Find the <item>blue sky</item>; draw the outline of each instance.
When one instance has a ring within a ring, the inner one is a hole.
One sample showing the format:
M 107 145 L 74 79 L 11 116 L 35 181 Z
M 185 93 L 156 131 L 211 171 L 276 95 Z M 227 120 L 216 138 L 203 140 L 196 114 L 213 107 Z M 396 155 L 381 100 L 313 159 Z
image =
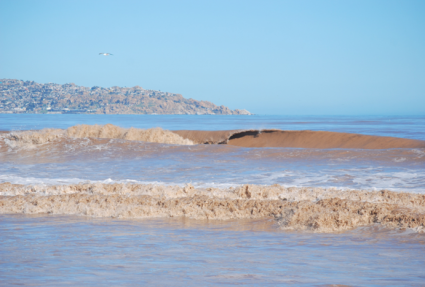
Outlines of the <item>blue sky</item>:
M 185 97 L 208 101 L 233 108 L 243 108 L 258 114 L 311 115 L 380 115 L 385 114 L 408 115 L 425 115 L 425 1 L 254 1 L 77 1 L 42 1 L 0 0 L 0 78 L 14 78 L 39 82 L 70 83 L 86 86 L 141 86 L 145 88 L 180 93 Z M 99 56 L 98 52 L 109 52 L 115 55 L 110 57 Z

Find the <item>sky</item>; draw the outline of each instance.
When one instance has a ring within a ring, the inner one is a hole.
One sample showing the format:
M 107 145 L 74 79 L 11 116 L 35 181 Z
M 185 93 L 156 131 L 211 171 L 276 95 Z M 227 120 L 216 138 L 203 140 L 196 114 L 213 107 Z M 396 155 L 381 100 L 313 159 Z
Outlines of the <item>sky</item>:
M 281 1 L 218 0 L 210 1 L 142 1 L 16 0 L 0 0 L 0 78 L 29 80 L 41 83 L 74 83 L 81 86 L 124 87 L 140 86 L 144 88 L 182 94 L 186 98 L 210 101 L 218 105 L 248 110 L 257 114 L 290 115 L 425 115 L 425 1 L 360 0 L 328 1 L 307 0 Z M 100 52 L 113 53 L 110 57 L 98 56 Z

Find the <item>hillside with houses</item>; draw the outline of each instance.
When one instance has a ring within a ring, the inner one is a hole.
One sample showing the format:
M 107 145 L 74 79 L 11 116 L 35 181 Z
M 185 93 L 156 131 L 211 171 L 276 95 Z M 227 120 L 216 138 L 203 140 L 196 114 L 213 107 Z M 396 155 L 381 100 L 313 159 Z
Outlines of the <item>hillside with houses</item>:
M 76 85 L 72 83 L 60 85 L 52 83 L 42 84 L 31 81 L 25 81 L 13 79 L 0 79 L 0 113 L 79 113 L 102 114 L 175 114 L 198 115 L 250 115 L 251 113 L 245 110 L 236 109 L 232 110 L 224 106 L 219 106 L 207 101 L 199 101 L 192 99 L 187 99 L 179 94 L 144 89 L 138 86 L 129 88 L 116 86 L 109 88 L 104 88 L 96 86 L 92 87 L 85 87 Z

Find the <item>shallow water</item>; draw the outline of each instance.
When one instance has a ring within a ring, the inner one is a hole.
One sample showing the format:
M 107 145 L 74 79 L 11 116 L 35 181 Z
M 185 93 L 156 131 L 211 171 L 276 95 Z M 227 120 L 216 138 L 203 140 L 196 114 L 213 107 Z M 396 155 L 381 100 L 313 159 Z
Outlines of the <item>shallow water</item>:
M 421 149 L 407 149 L 370 151 L 354 150 L 330 150 L 267 148 L 240 148 L 222 145 L 174 146 L 159 144 L 134 142 L 128 143 L 118 140 L 106 140 L 102 143 L 86 139 L 73 141 L 65 148 L 60 144 L 52 144 L 30 151 L 8 151 L 1 154 L 0 181 L 18 183 L 44 183 L 48 184 L 75 183 L 86 181 L 125 182 L 178 184 L 183 185 L 190 182 L 196 186 L 233 186 L 243 184 L 261 184 L 268 185 L 277 183 L 289 186 L 311 186 L 366 189 L 386 189 L 400 191 L 422 192 L 425 185 L 425 151 Z
M 133 220 L 102 219 L 79 216 L 56 216 L 45 214 L 37 216 L 9 214 L 0 216 L 0 286 L 16 284 L 41 286 L 72 285 L 120 285 L 191 286 L 208 285 L 268 285 L 323 286 L 327 284 L 345 284 L 351 286 L 423 286 L 425 282 L 424 270 L 425 236 L 411 231 L 387 230 L 377 226 L 366 227 L 338 234 L 324 234 L 282 231 L 274 219 L 215 221 L 191 220 L 182 218 Z M 378 150 L 344 149 L 246 148 L 223 145 L 174 145 L 112 139 L 62 138 L 58 140 L 28 147 L 11 147 L 4 139 L 0 139 L 0 181 L 32 185 L 69 184 L 83 182 L 122 182 L 184 185 L 191 182 L 195 187 L 226 187 L 244 184 L 322 187 L 337 187 L 351 193 L 350 188 L 371 190 L 378 189 L 425 193 L 425 149 L 386 149 Z M 51 128 L 65 129 L 76 124 L 102 124 L 111 123 L 122 127 L 213 130 L 245 129 L 322 130 L 407 138 L 425 140 L 425 117 L 304 117 L 264 116 L 196 116 L 86 115 L 0 115 L 0 130 L 6 131 Z
M 351 286 L 423 286 L 425 279 L 424 273 L 425 237 L 419 234 L 387 230 L 376 227 L 364 228 L 342 234 L 320 234 L 280 232 L 271 220 L 211 222 L 177 219 L 123 220 L 105 220 L 81 217 L 2 215 L 0 219 L 0 285 L 12 285 L 53 286 L 59 285 L 100 286 L 118 285 L 122 286 L 149 285 L 161 286 L 264 285 L 274 286 L 279 285 L 310 286 L 329 284 L 345 284 Z
M 47 128 L 66 128 L 79 124 L 104 124 L 111 123 L 123 127 L 149 128 L 154 127 L 160 127 L 171 130 L 189 129 L 194 130 L 222 130 L 245 129 L 268 129 L 297 130 L 318 130 L 398 137 L 425 140 L 425 116 L 280 116 L 265 116 L 261 115 L 245 116 L 229 116 L 205 115 L 201 116 L 187 115 L 81 115 L 76 114 L 64 115 L 16 114 L 0 114 L 0 130 L 29 130 Z
M 225 187 L 243 184 L 256 184 L 271 185 L 277 183 L 285 186 L 350 188 L 375 190 L 384 189 L 396 191 L 424 192 L 425 180 L 425 148 L 371 150 L 349 149 L 246 148 L 221 145 L 201 145 L 189 146 L 139 142 L 116 139 L 106 139 L 102 140 L 83 138 L 65 140 L 41 145 L 31 149 L 12 149 L 0 138 L 0 182 L 49 184 L 74 183 L 85 181 L 153 183 L 183 185 L 190 182 L 196 186 L 206 187 L 213 186 Z M 158 126 L 163 128 L 176 130 L 181 129 L 253 129 L 264 128 L 325 130 L 420 139 L 425 139 L 425 117 L 296 117 L 274 116 L 204 116 L 138 115 L 25 115 L 0 115 L 0 130 L 20 130 L 48 128 L 67 128 L 76 124 L 101 124 L 110 123 L 123 127 L 151 128 Z

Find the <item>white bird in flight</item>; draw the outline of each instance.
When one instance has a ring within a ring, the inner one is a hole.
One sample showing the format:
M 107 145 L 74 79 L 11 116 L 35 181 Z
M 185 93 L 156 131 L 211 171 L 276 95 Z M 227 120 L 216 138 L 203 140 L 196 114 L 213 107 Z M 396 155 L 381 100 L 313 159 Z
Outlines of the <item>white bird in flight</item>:
M 110 56 L 114 54 L 106 53 L 99 53 L 99 55 Z

